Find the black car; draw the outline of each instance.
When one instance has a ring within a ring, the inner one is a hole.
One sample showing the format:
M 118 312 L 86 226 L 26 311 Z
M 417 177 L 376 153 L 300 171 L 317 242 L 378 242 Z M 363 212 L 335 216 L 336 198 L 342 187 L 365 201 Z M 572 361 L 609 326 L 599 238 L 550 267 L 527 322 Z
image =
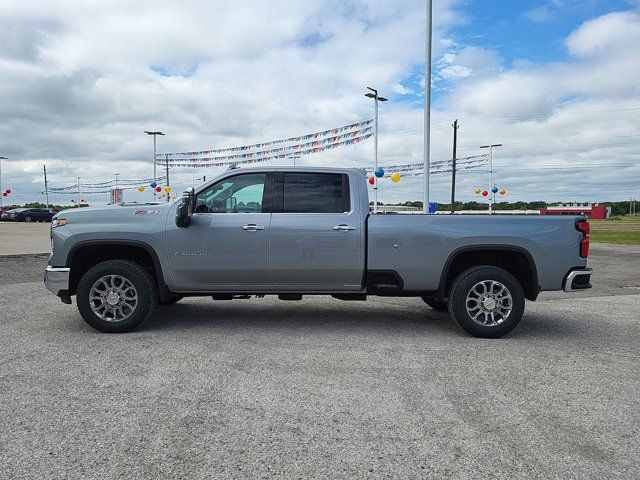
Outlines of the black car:
M 9 220 L 15 221 L 34 222 L 50 222 L 55 212 L 52 210 L 44 208 L 24 208 L 11 211 L 9 215 Z

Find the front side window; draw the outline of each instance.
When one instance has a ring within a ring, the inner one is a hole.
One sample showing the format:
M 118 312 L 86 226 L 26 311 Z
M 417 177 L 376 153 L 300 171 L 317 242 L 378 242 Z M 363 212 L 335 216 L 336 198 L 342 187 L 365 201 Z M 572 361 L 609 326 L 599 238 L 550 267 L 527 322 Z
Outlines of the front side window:
M 211 186 L 197 195 L 195 213 L 262 213 L 263 211 L 266 174 L 244 174 L 231 177 L 223 180 Z
M 283 213 L 347 213 L 350 209 L 350 200 L 348 176 L 341 174 L 307 173 L 285 173 L 283 183 Z

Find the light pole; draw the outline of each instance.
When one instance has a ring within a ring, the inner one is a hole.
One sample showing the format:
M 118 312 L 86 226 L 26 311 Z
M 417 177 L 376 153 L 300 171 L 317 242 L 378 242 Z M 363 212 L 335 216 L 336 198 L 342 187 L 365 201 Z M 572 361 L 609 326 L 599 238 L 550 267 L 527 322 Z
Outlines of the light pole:
M 78 208 L 80 207 L 81 199 L 81 185 L 80 183 L 81 177 L 78 176 L 77 179 L 77 183 L 78 199 L 77 204 L 76 204 Z
M 0 207 L 2 207 L 2 197 L 3 199 L 2 192 L 3 194 L 2 187 L 2 173 L 1 166 L 2 160 L 6 160 L 9 158 L 2 156 L 0 156 Z
M 153 156 L 153 174 L 154 182 L 157 181 L 156 166 L 156 139 L 157 135 L 162 135 L 162 136 L 166 135 L 163 132 L 159 131 L 144 131 L 145 134 L 154 136 L 153 137 L 153 145 L 154 149 Z M 155 191 L 154 194 L 155 196 Z
M 494 213 L 492 208 L 495 201 L 495 193 L 492 191 L 494 186 L 493 179 L 493 162 L 492 151 L 494 147 L 502 147 L 502 144 L 492 144 L 488 145 L 480 146 L 481 149 L 490 148 L 490 180 L 491 198 L 489 206 L 489 214 Z
M 429 210 L 430 186 L 430 110 L 431 84 L 431 76 L 432 68 L 431 64 L 432 36 L 432 0 L 426 0 L 426 24 L 425 47 L 425 82 L 424 105 L 424 188 L 423 213 L 428 214 Z
M 366 93 L 365 96 L 369 98 L 373 98 L 375 107 L 375 116 L 374 149 L 374 213 L 377 213 L 378 195 L 378 178 L 375 172 L 378 166 L 378 102 L 383 102 L 387 101 L 387 98 L 378 95 L 378 91 L 370 87 L 366 88 L 374 93 Z

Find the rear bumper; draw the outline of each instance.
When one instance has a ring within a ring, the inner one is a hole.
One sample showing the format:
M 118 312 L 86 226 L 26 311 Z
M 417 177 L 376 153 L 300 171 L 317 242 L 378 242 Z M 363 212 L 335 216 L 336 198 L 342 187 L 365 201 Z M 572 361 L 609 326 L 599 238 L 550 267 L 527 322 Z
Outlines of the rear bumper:
M 63 297 L 68 297 L 70 268 L 68 267 L 57 267 L 47 266 L 45 269 L 44 282 L 47 289 L 56 295 L 62 298 Z
M 592 268 L 578 268 L 570 271 L 566 276 L 563 285 L 564 285 L 563 290 L 566 292 L 570 292 L 587 289 L 593 287 L 590 283 L 590 277 L 592 273 Z

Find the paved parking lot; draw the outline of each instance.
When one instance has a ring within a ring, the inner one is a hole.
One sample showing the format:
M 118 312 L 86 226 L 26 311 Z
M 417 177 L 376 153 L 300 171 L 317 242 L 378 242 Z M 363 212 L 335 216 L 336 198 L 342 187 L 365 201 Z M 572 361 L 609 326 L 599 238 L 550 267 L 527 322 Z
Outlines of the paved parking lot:
M 513 333 L 500 340 L 481 340 L 467 336 L 444 315 L 434 312 L 417 299 L 372 299 L 366 302 L 342 302 L 321 297 L 307 297 L 301 302 L 283 302 L 272 298 L 216 302 L 206 298 L 187 299 L 177 305 L 159 308 L 139 332 L 123 335 L 101 335 L 84 324 L 74 306 L 64 305 L 45 291 L 39 279 L 46 257 L 4 257 L 0 263 L 0 478 L 292 478 L 399 477 L 550 478 L 638 478 L 640 474 L 640 350 L 640 249 L 621 247 L 595 247 L 592 264 L 597 270 L 596 287 L 586 295 L 544 294 L 538 302 L 528 303 L 525 318 Z

